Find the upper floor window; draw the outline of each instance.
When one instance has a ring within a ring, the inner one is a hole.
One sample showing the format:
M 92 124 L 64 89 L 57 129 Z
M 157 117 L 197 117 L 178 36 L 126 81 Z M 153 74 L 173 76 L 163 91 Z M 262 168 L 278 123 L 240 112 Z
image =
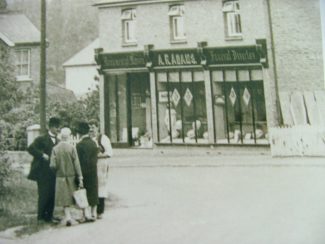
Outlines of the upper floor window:
M 223 3 L 223 11 L 225 18 L 226 35 L 230 38 L 235 37 L 241 37 L 242 33 L 241 24 L 241 20 L 239 11 L 240 9 L 239 2 L 237 1 L 227 1 Z
M 122 19 L 123 37 L 123 42 L 126 44 L 132 43 L 136 43 L 136 11 L 137 10 L 133 9 L 122 10 L 121 21 Z
M 15 49 L 16 57 L 16 71 L 17 79 L 31 78 L 30 77 L 30 49 L 17 49 L 16 51 Z
M 184 24 L 184 6 L 182 5 L 171 5 L 168 14 L 170 17 L 171 36 L 171 40 L 174 41 L 185 40 L 186 38 L 186 36 Z

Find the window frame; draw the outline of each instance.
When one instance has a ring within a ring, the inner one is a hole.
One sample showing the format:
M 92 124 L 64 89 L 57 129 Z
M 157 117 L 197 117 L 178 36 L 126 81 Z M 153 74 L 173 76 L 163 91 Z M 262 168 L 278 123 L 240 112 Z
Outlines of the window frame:
M 122 10 L 121 14 L 122 28 L 122 34 L 123 44 L 127 45 L 130 44 L 135 44 L 137 43 L 136 34 L 136 9 L 134 8 L 130 9 L 126 9 Z
M 17 80 L 23 80 L 30 79 L 31 77 L 31 49 L 29 48 L 19 48 L 15 49 L 15 60 L 16 74 Z M 21 72 L 24 70 L 23 67 L 26 66 L 27 66 L 27 72 Z M 26 56 L 23 56 L 27 53 L 27 59 L 25 59 Z
M 170 24 L 170 28 L 171 42 L 182 42 L 186 41 L 185 21 L 184 20 L 184 5 L 178 4 L 176 5 L 171 5 L 170 4 L 168 13 Z
M 234 38 L 242 38 L 242 27 L 240 14 L 240 10 L 239 1 L 235 1 L 231 0 L 233 1 L 227 1 L 223 3 L 223 7 L 222 9 L 224 16 L 225 27 L 225 31 L 226 37 L 231 39 Z

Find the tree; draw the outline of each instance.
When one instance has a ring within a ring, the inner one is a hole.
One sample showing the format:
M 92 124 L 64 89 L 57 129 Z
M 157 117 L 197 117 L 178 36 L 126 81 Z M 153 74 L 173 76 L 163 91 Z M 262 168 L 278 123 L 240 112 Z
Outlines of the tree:
M 3 115 L 7 113 L 13 108 L 14 108 L 19 101 L 22 97 L 22 93 L 18 90 L 18 84 L 14 75 L 15 73 L 14 67 L 10 59 L 9 52 L 9 47 L 2 43 L 0 43 L 0 51 L 1 55 L 0 64 L 0 115 Z
M 6 9 L 7 5 L 7 4 L 6 0 L 0 0 L 0 11 L 2 9 Z

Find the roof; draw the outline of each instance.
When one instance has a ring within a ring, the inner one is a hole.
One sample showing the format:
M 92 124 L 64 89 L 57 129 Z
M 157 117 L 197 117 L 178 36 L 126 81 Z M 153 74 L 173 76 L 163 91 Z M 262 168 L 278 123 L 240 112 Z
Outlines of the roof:
M 25 15 L 17 13 L 0 13 L 0 37 L 4 42 L 8 43 L 8 41 L 15 44 L 36 43 L 40 43 L 40 32 Z
M 96 64 L 94 56 L 95 56 L 94 49 L 99 48 L 99 38 L 97 38 L 91 43 L 83 49 L 77 53 L 64 63 L 63 66 L 73 66 L 90 65 L 94 65 Z
M 47 86 L 47 91 L 48 99 L 52 101 L 56 101 L 65 103 L 70 102 L 76 101 L 77 100 L 75 95 L 74 95 L 73 91 L 70 90 L 53 83 L 48 83 Z

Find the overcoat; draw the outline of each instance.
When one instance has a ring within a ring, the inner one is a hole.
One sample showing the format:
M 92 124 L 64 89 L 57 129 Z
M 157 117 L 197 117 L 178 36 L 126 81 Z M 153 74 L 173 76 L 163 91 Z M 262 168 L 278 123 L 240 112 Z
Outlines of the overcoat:
M 54 147 L 52 151 L 50 167 L 53 168 L 56 173 L 56 187 L 55 200 L 56 206 L 68 206 L 73 204 L 73 193 L 77 188 L 76 181 L 76 177 L 82 177 L 81 169 L 77 152 L 74 146 L 69 143 L 65 141 L 61 141 L 59 144 Z
M 84 136 L 81 140 L 76 146 L 82 172 L 84 186 L 87 192 L 87 196 L 88 200 L 90 206 L 94 206 L 98 204 L 98 189 L 97 166 L 97 157 L 98 149 L 96 143 L 88 136 Z

